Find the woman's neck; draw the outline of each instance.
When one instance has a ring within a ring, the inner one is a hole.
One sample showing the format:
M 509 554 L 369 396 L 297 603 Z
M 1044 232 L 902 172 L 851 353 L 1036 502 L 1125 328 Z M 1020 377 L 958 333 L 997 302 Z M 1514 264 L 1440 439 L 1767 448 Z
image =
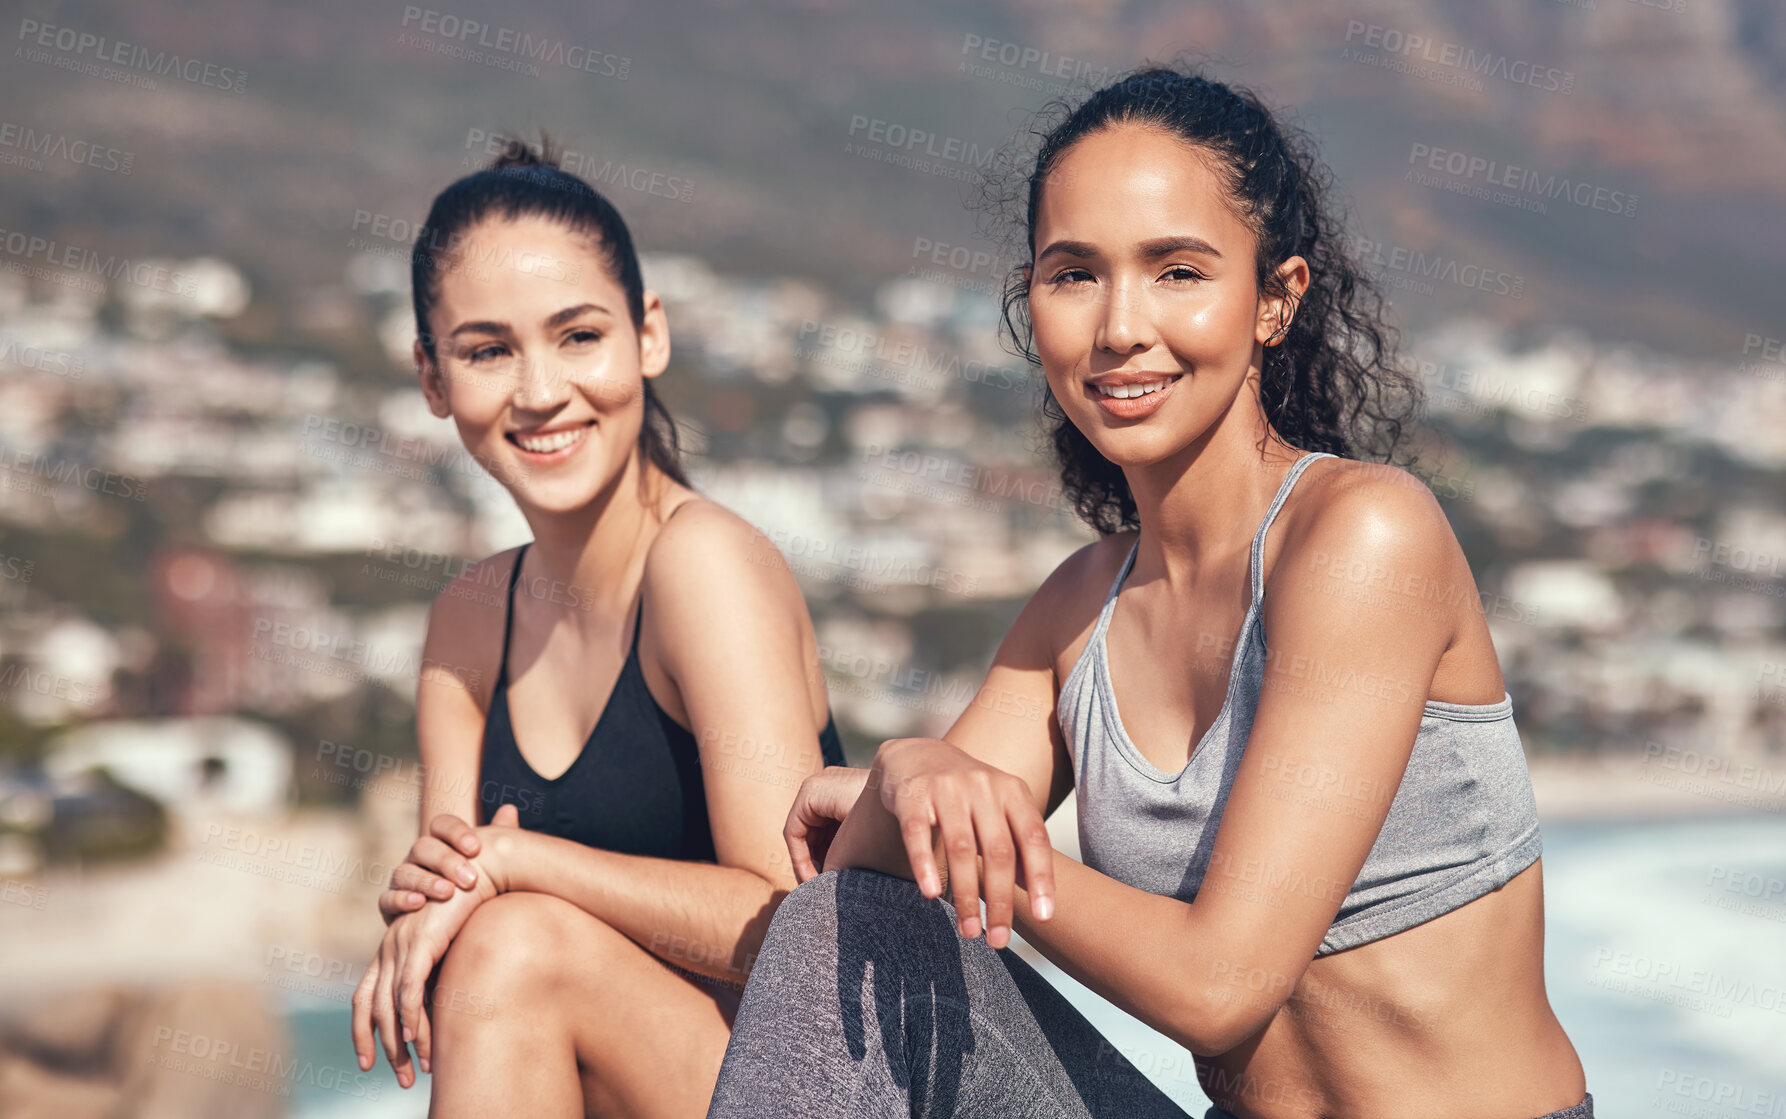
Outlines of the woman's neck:
M 1155 463 L 1123 470 L 1136 504 L 1141 530 L 1135 566 L 1143 576 L 1164 577 L 1169 587 L 1187 587 L 1196 583 L 1197 575 L 1237 553 L 1246 552 L 1285 474 L 1302 453 L 1286 447 L 1242 394 L 1225 419 L 1249 422 L 1222 422 L 1174 455 Z
M 632 599 L 637 580 L 632 569 L 640 560 L 661 523 L 656 506 L 674 487 L 673 481 L 635 454 L 613 482 L 589 504 L 567 514 L 522 508 L 535 540 L 529 551 L 537 555 L 525 561 L 538 566 L 532 571 L 565 587 L 564 598 L 572 596 L 590 613 L 611 616 L 621 613 Z

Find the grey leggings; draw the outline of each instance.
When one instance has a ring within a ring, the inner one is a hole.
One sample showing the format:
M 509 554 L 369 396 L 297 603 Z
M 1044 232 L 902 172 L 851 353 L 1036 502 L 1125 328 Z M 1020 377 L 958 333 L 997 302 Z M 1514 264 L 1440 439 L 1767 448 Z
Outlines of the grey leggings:
M 1187 1114 L 1123 1056 L 1050 984 L 1013 952 L 958 936 L 953 905 L 942 899 L 925 899 L 912 882 L 865 869 L 822 873 L 787 896 L 775 916 L 744 993 L 708 1115 L 709 1119 L 773 1117 L 972 1117 L 1188 1119 Z M 1592 1119 L 1591 1097 L 1543 1119 Z M 1227 1112 L 1212 1107 L 1204 1119 L 1231 1119 Z

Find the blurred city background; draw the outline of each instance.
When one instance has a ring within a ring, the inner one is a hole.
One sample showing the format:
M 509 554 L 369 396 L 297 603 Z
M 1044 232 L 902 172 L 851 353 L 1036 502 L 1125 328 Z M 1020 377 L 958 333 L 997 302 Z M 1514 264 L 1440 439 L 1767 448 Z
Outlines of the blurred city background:
M 1350 206 L 1354 247 L 1390 289 L 1407 359 L 1427 387 L 1420 466 L 1471 560 L 1525 741 L 1545 823 L 1550 992 L 1604 1113 L 1778 1114 L 1786 1079 L 1786 348 L 1786 13 L 1776 0 L 1400 0 L 1213 2 L 768 3 L 272 4 L 7 4 L 0 173 L 0 1115 L 422 1116 L 426 1096 L 353 1064 L 346 1000 L 378 940 L 375 894 L 415 831 L 414 693 L 427 603 L 468 561 L 527 539 L 513 503 L 425 408 L 411 369 L 408 257 L 432 195 L 489 159 L 496 136 L 548 132 L 626 217 L 669 316 L 675 360 L 658 386 L 682 427 L 696 486 L 770 533 L 801 577 L 850 758 L 864 764 L 882 738 L 944 729 L 972 695 L 1000 635 L 1046 572 L 1091 536 L 1064 506 L 1038 430 L 1038 377 L 998 344 L 996 293 L 1019 254 L 983 204 L 982 176 L 1031 111 L 1146 61 L 1187 58 L 1254 89 L 1318 137 Z M 1186 1055 L 1049 969 L 1130 1057 L 1198 1115 L 1204 1100 Z M 1062 849 L 1074 850 L 1070 805 L 1052 822 Z

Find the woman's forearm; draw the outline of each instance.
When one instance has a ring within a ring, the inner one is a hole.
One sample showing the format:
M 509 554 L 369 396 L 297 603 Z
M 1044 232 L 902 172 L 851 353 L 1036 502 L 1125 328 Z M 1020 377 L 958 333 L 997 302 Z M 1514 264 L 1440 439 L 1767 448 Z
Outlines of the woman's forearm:
M 872 777 L 841 824 L 830 845 L 823 870 L 851 867 L 871 869 L 897 877 L 915 880 L 896 818 L 882 805 Z M 946 867 L 941 871 L 946 877 Z
M 1056 850 L 1053 859 L 1054 911 L 1047 922 L 1034 919 L 1027 891 L 1018 883 L 1013 896 L 1013 924 L 1017 932 L 1053 963 L 1104 998 L 1199 1055 L 1217 1055 L 1257 1029 L 1263 1001 L 1256 992 L 1221 981 L 1245 966 L 1234 961 L 1240 954 L 1200 922 L 1193 908 L 1175 898 L 1130 887 Z
M 479 829 L 486 841 L 497 843 L 507 890 L 536 892 L 558 897 L 605 921 L 660 958 L 701 974 L 743 982 L 756 958 L 775 907 L 786 893 L 752 871 L 721 865 L 615 853 L 553 836 L 517 829 Z
M 1216 983 L 1200 982 L 1191 970 L 1200 959 L 1209 970 L 1210 937 L 1196 937 L 1189 907 L 1178 900 L 1129 887 L 1057 851 L 1052 855 L 1055 884 L 1054 914 L 1047 922 L 1034 920 L 1027 891 L 1018 883 L 1013 892 L 1013 923 L 1016 931 L 1062 970 L 1140 1020 L 1196 1050 L 1215 1051 L 1223 1046 L 1231 1018 L 1245 1017 L 1243 1004 L 1223 1003 Z M 862 867 L 910 880 L 914 878 L 896 820 L 871 788 L 866 790 L 834 838 L 825 868 Z M 946 858 L 939 845 L 937 860 L 944 897 L 948 894 Z

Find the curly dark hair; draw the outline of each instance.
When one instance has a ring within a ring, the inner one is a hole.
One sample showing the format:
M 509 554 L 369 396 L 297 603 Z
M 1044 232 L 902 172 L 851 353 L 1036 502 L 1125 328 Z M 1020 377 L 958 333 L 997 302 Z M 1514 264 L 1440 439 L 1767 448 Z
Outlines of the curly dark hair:
M 1019 256 L 1033 264 L 1035 226 L 1044 185 L 1067 150 L 1086 136 L 1129 121 L 1156 127 L 1207 153 L 1224 178 L 1233 212 L 1255 233 L 1257 281 L 1265 297 L 1289 297 L 1275 268 L 1291 256 L 1303 256 L 1312 275 L 1280 343 L 1264 348 L 1260 392 L 1269 430 L 1292 447 L 1392 463 L 1405 426 L 1422 412 L 1423 386 L 1395 357 L 1398 332 L 1386 319 L 1386 300 L 1378 284 L 1349 253 L 1342 218 L 1331 201 L 1333 178 L 1308 134 L 1281 121 L 1249 90 L 1209 79 L 1191 68 L 1148 66 L 1092 92 L 1077 104 L 1058 99 L 1042 109 L 987 176 L 985 204 L 1009 228 L 1017 225 L 1026 243 Z M 1069 420 L 1050 390 L 1044 387 L 1043 405 L 1065 493 L 1081 517 L 1103 536 L 1139 526 L 1137 509 L 1124 474 Z M 1002 326 L 1020 357 L 1039 367 L 1029 315 L 1027 267 L 1019 265 L 1008 274 L 1002 295 Z
M 643 280 L 640 264 L 628 227 L 614 206 L 584 180 L 562 169 L 550 137 L 542 133 L 538 149 L 518 138 L 499 137 L 501 148 L 488 167 L 457 179 L 434 199 L 411 256 L 412 299 L 418 335 L 429 358 L 437 356 L 428 318 L 439 297 L 440 272 L 451 266 L 446 250 L 456 247 L 471 229 L 487 218 L 545 217 L 598 241 L 607 269 L 624 291 L 630 318 L 636 330 L 644 324 Z M 678 430 L 673 418 L 648 379 L 643 382 L 644 417 L 639 438 L 640 451 L 648 461 L 676 482 L 687 487 Z

